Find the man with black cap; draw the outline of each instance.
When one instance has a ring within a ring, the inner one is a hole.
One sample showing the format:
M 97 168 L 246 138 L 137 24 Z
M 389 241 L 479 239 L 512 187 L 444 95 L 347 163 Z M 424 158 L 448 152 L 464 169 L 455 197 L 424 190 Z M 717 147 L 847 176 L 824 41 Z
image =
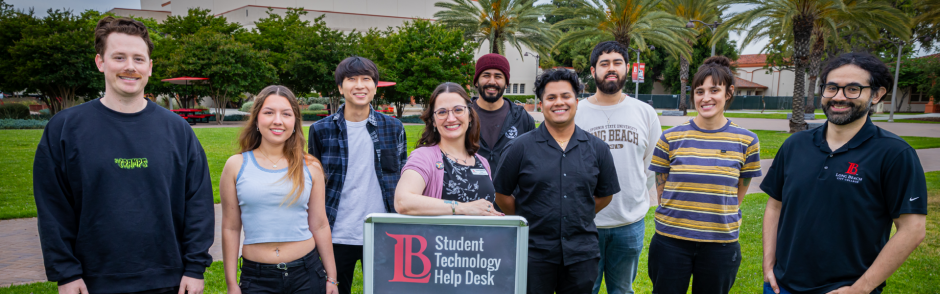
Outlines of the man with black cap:
M 487 159 L 491 166 L 495 167 L 499 166 L 499 158 L 502 151 L 510 141 L 523 134 L 535 129 L 534 118 L 521 106 L 515 104 L 503 97 L 510 77 L 510 68 L 508 60 L 502 55 L 491 53 L 483 56 L 477 60 L 475 74 L 473 82 L 480 96 L 473 101 L 472 106 L 478 115 L 481 128 L 479 154 Z

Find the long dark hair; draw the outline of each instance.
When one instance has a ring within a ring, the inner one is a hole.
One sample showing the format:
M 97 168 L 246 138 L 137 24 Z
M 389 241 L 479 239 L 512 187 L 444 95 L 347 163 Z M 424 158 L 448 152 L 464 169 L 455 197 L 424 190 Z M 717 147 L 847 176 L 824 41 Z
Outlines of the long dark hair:
M 302 118 L 299 105 L 296 100 L 295 95 L 286 87 L 279 85 L 270 85 L 261 90 L 256 97 L 252 107 L 249 120 L 241 132 L 238 140 L 241 153 L 259 148 L 263 137 L 257 129 L 258 115 L 268 97 L 274 95 L 285 97 L 290 103 L 294 117 L 294 129 L 292 134 L 285 143 L 283 149 L 284 156 L 288 162 L 288 171 L 283 180 L 290 180 L 292 185 L 289 194 L 285 196 L 281 204 L 287 202 L 289 206 L 295 203 L 303 193 L 304 181 L 303 169 L 306 161 L 314 162 L 318 167 L 320 163 L 317 159 L 306 152 L 306 142 L 302 127 Z
M 441 138 L 434 125 L 434 106 L 439 95 L 446 93 L 455 93 L 464 98 L 470 120 L 470 125 L 465 135 L 465 148 L 469 155 L 475 155 L 479 149 L 480 131 L 480 126 L 477 114 L 470 105 L 472 103 L 470 97 L 464 88 L 458 84 L 451 82 L 446 82 L 435 88 L 425 108 L 420 117 L 426 124 L 424 132 L 415 147 L 423 147 L 436 145 L 440 143 Z

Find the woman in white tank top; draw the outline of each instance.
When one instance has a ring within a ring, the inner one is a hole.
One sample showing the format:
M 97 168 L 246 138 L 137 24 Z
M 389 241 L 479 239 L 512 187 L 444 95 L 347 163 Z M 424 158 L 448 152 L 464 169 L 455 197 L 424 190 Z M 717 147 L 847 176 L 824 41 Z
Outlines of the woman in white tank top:
M 338 293 L 330 227 L 325 212 L 324 174 L 319 161 L 306 152 L 300 109 L 292 92 L 284 86 L 267 86 L 256 96 L 249 120 L 238 139 L 241 153 L 231 156 L 226 163 L 220 180 L 220 193 L 223 212 L 222 234 L 224 271 L 229 293 Z M 241 244 L 241 278 L 237 277 L 239 261 L 239 248 Z M 242 228 L 245 232 L 244 241 L 240 241 Z

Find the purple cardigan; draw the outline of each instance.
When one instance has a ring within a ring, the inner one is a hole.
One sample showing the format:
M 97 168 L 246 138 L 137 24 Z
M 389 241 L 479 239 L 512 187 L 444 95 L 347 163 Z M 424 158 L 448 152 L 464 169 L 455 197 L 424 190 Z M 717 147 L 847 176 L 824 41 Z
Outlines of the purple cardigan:
M 444 169 L 443 168 L 443 155 L 438 145 L 426 147 L 421 147 L 412 151 L 405 165 L 402 169 L 402 173 L 406 170 L 412 170 L 421 175 L 425 182 L 426 186 L 423 192 L 424 196 L 440 199 L 442 197 Z M 492 175 L 488 161 L 478 154 L 474 154 L 475 158 L 480 161 L 492 180 Z

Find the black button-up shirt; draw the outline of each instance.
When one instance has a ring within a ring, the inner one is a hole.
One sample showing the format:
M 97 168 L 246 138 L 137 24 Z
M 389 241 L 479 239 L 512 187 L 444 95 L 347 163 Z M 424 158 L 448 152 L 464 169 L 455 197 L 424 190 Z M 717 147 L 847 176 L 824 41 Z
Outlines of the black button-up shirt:
M 543 124 L 534 131 L 522 135 L 510 143 L 503 152 L 493 180 L 496 192 L 505 195 L 510 195 L 518 187 L 518 193 L 514 195 L 516 214 L 525 217 L 529 223 L 529 258 L 559 264 L 569 265 L 600 256 L 597 231 L 594 221 L 595 215 L 595 203 L 594 196 L 605 197 L 619 192 L 620 188 L 613 160 L 607 143 L 576 126 L 566 150 L 562 150 Z
M 858 133 L 847 143 L 836 150 L 831 150 L 825 138 L 828 125 L 811 130 L 796 133 L 786 140 L 779 150 L 760 188 L 773 198 L 783 203 L 778 224 L 775 273 L 778 283 L 795 293 L 825 293 L 855 283 L 873 263 L 888 241 L 894 219 L 899 218 L 901 214 L 927 214 L 927 192 L 924 171 L 915 150 L 901 138 L 876 126 L 869 119 Z

